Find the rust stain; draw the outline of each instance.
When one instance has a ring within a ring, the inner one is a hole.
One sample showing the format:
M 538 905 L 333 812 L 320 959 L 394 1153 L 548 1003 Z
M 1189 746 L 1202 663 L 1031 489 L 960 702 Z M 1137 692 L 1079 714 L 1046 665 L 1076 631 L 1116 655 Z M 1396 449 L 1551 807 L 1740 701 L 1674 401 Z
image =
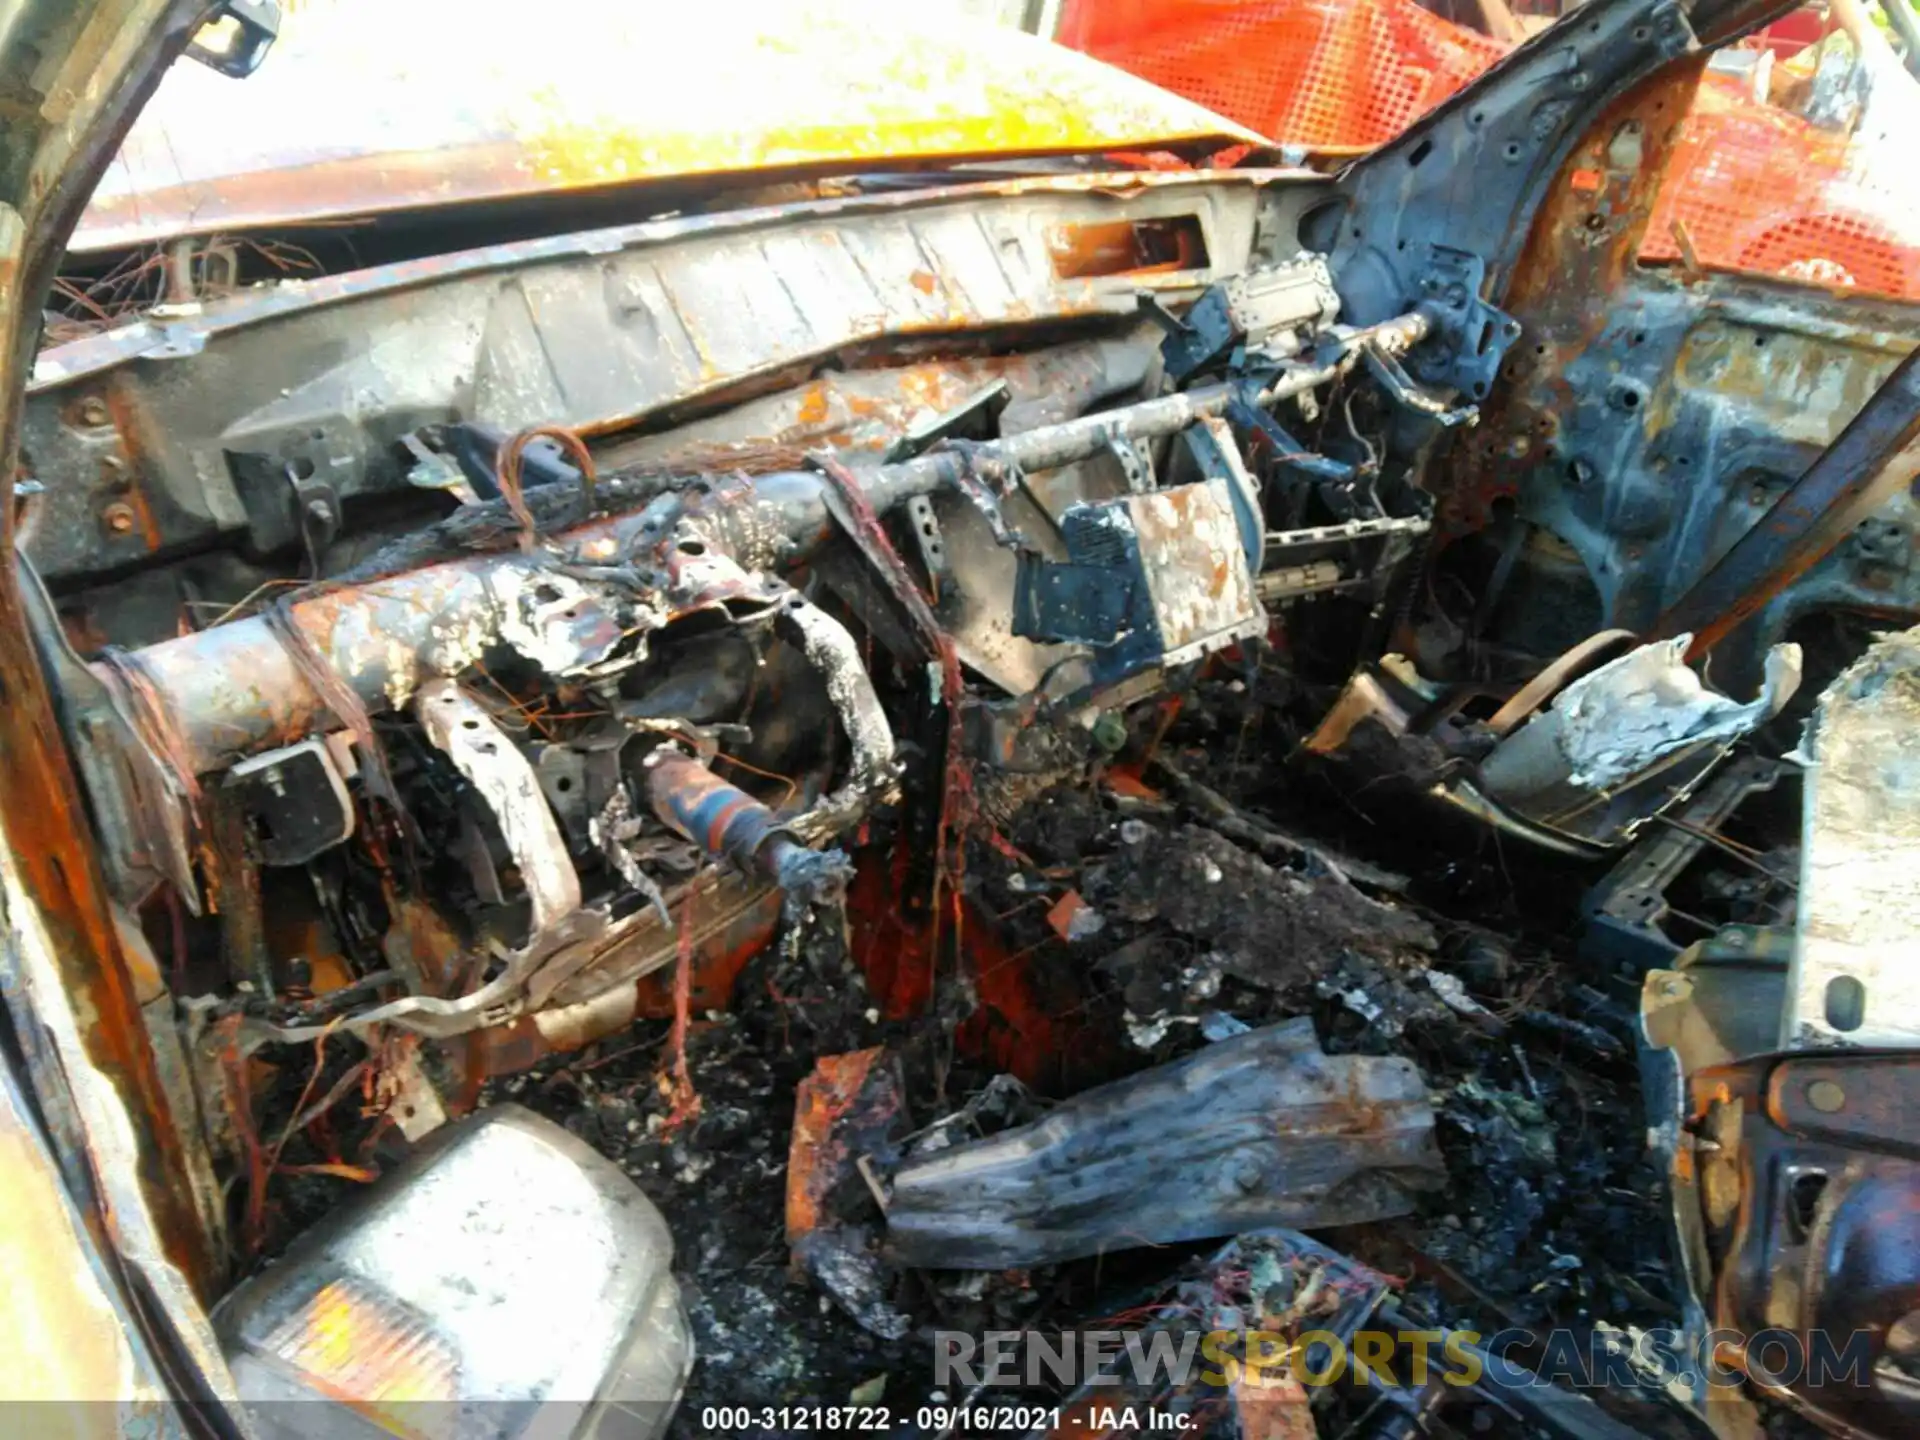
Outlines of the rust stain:
M 1166 274 L 1205 268 L 1209 260 L 1201 223 L 1196 214 L 1143 219 L 1061 225 L 1048 230 L 1047 241 L 1055 273 L 1060 279 L 1090 279 L 1116 276 Z
M 1514 497 L 1528 466 L 1551 458 L 1561 416 L 1575 401 L 1565 375 L 1567 365 L 1599 341 L 1613 318 L 1617 294 L 1632 272 L 1653 207 L 1674 153 L 1680 121 L 1687 114 L 1706 64 L 1704 55 L 1683 60 L 1641 83 L 1613 103 L 1566 159 L 1540 207 L 1501 303 L 1524 329 L 1508 363 L 1509 383 L 1496 389 L 1477 427 L 1456 446 L 1436 483 L 1441 502 L 1436 538 L 1442 541 L 1482 529 L 1492 520 L 1494 500 Z M 1637 126 L 1641 141 L 1634 164 L 1615 163 L 1609 141 L 1628 126 Z M 1646 424 L 1657 427 L 1660 418 L 1650 412 Z
M 841 1177 L 849 1158 L 842 1143 L 836 1143 L 834 1129 L 854 1106 L 884 1050 L 883 1046 L 844 1054 L 821 1056 L 812 1073 L 798 1085 L 788 1165 L 785 1219 L 787 1240 L 790 1245 L 821 1226 L 826 1196 Z
M 0 567 L 0 817 L 27 895 L 46 925 L 53 963 L 75 1010 L 88 1059 L 114 1087 L 131 1113 L 137 1135 L 141 1188 L 170 1259 L 209 1301 L 223 1266 L 192 1205 L 193 1187 L 183 1156 L 162 1138 L 177 1133 L 149 1043 L 129 964 L 113 924 L 93 840 L 20 605 L 13 547 L 8 543 Z
M 831 414 L 831 404 L 828 387 L 825 383 L 817 381 L 805 387 L 797 406 L 797 419 L 802 426 L 824 424 Z
M 150 553 L 158 550 L 162 542 L 161 531 L 153 516 L 145 488 L 132 478 L 138 469 L 142 451 L 137 441 L 138 432 L 137 417 L 133 407 L 118 388 L 109 388 L 104 399 L 104 410 L 121 448 L 117 482 L 103 488 L 109 490 L 118 506 L 124 506 L 130 511 L 141 541 Z

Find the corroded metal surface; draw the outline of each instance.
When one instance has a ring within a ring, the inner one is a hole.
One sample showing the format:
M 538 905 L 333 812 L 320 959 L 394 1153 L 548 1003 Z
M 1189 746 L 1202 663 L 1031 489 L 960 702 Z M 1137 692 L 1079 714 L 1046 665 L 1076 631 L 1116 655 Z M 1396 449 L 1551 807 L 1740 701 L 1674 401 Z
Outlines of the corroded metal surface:
M 289 618 L 327 655 L 365 704 L 379 708 L 402 706 L 424 680 L 463 671 L 492 643 L 506 642 L 526 657 L 565 673 L 596 664 L 623 631 L 609 619 L 604 595 L 589 596 L 573 581 L 516 554 L 450 561 L 363 585 L 325 590 L 289 606 Z M 188 762 L 197 774 L 274 740 L 328 726 L 327 709 L 264 619 L 248 618 L 149 647 L 139 653 L 160 699 L 176 715 Z M 699 554 L 674 546 L 666 562 L 685 580 L 693 568 L 728 562 L 732 573 L 766 571 L 804 559 L 829 532 L 826 490 L 818 472 L 774 472 L 710 494 L 690 514 L 698 534 L 687 536 Z M 1085 458 L 1120 431 L 1145 439 L 1170 434 L 1225 407 L 1230 389 L 1215 384 L 1007 437 L 992 447 L 999 461 L 1027 470 L 1052 469 Z M 882 513 L 908 496 L 955 489 L 968 461 L 955 452 L 937 452 L 878 469 L 863 481 L 868 500 Z M 631 515 L 579 527 L 555 537 L 588 564 L 607 563 L 633 534 Z M 1354 346 L 1321 363 L 1299 366 L 1276 384 L 1268 398 L 1299 394 L 1342 373 L 1353 363 Z M 1365 332 L 1380 343 L 1404 349 L 1425 333 L 1425 319 L 1416 313 Z M 656 628 L 690 601 L 679 592 L 635 631 Z M 1242 558 L 1240 579 L 1231 586 L 1224 572 L 1217 584 L 1252 597 Z M 1215 585 L 1210 559 L 1205 589 Z
M 31 555 L 50 580 L 151 560 L 154 551 L 225 542 L 256 527 L 230 457 L 261 456 L 270 476 L 294 458 L 312 466 L 344 500 L 405 485 L 397 460 L 369 440 L 456 415 L 509 432 L 551 421 L 593 433 L 690 416 L 780 389 L 824 364 L 932 338 L 957 350 L 961 338 L 1070 321 L 1132 317 L 1142 287 L 1180 297 L 1246 265 L 1262 200 L 1254 175 L 1051 177 L 689 217 L 509 244 L 309 281 L 263 286 L 52 349 L 40 355 L 24 436 L 42 492 L 27 503 Z M 1204 262 L 1189 270 L 1061 275 L 1053 259 L 1058 236 L 1084 226 L 1147 225 L 1187 216 L 1204 239 Z M 804 404 L 789 423 L 759 434 L 813 435 Z M 210 364 L 228 378 L 215 388 L 191 380 Z M 136 363 L 203 352 L 186 367 Z M 831 396 L 813 402 L 833 434 Z M 1318 177 L 1287 176 L 1285 187 L 1320 185 Z
M 1238 639 L 1265 632 L 1268 621 L 1256 595 L 1225 480 L 1135 495 L 1125 502 L 1137 535 L 1168 665 L 1183 663 Z
M 1695 631 L 1694 653 L 1702 653 L 1772 601 L 1896 496 L 1904 496 L 1920 467 L 1920 355 L 1910 354 L 1868 399 L 1841 434 L 1655 623 L 1660 633 Z
M 1504 303 L 1524 329 L 1479 425 L 1455 446 L 1434 486 L 1440 502 L 1436 529 L 1446 543 L 1486 528 L 1505 503 L 1577 566 L 1573 582 L 1593 597 L 1585 628 L 1620 627 L 1644 634 L 1720 554 L 1752 527 L 1844 428 L 1912 347 L 1913 308 L 1671 267 L 1652 271 L 1636 264 L 1649 214 L 1698 79 L 1698 61 L 1684 61 L 1619 99 L 1564 161 L 1533 229 Z M 1823 607 L 1899 615 L 1920 609 L 1920 576 L 1910 563 L 1920 504 L 1897 487 L 1875 514 L 1724 642 L 1714 677 L 1733 694 L 1757 685 L 1762 656 L 1799 616 Z
M 789 1151 L 785 1223 L 790 1246 L 836 1218 L 826 1210 L 835 1189 L 852 1177 L 854 1161 L 871 1146 L 866 1143 L 905 1117 L 896 1063 L 882 1047 L 820 1057 L 813 1070 L 796 1088 L 794 1123 Z
M 623 0 L 569 0 L 534 20 L 515 0 L 334 0 L 294 12 L 254 82 L 243 86 L 196 66 L 176 67 L 127 140 L 82 221 L 75 248 L 93 251 L 192 233 L 355 217 L 423 206 L 563 193 L 647 180 L 820 168 L 841 173 L 890 162 L 991 155 L 1146 149 L 1182 141 L 1257 142 L 1235 123 L 1089 58 L 987 23 L 897 6 L 737 4 L 722 18 L 703 8 L 635 6 Z
M 518 868 L 531 904 L 533 932 L 537 935 L 580 908 L 581 887 L 558 826 L 530 763 L 493 721 L 491 713 L 451 680 L 434 680 L 421 687 L 417 710 L 424 732 L 449 758 L 480 796 L 499 825 L 503 839 Z
M 9 506 L 0 513 L 0 791 L 0 824 L 9 858 L 5 904 L 12 935 L 31 938 L 45 983 L 58 988 L 74 1017 L 59 1062 L 92 1095 L 95 1118 L 112 1125 L 113 1151 L 96 1157 L 102 1174 L 110 1174 L 109 1211 L 121 1210 L 130 1244 L 122 1258 L 142 1272 L 155 1304 L 175 1326 L 190 1326 L 191 1289 L 207 1295 L 218 1285 L 225 1260 L 195 1216 L 188 1168 L 171 1142 L 174 1118 L 151 1051 L 130 967 L 114 929 L 97 852 L 20 596 Z M 152 69 L 185 44 L 205 10 L 201 4 L 148 0 L 81 6 L 60 1 L 14 6 L 0 53 L 0 100 L 9 116 L 0 150 L 0 329 L 0 454 L 12 470 L 19 442 L 17 397 L 24 388 L 41 299 L 64 235 L 114 134 L 143 100 Z
M 1796 951 L 1780 1038 L 1783 1048 L 1841 1044 L 1911 1046 L 1920 1043 L 1920 631 L 1911 630 L 1878 643 L 1824 694 L 1803 746 L 1808 757 Z

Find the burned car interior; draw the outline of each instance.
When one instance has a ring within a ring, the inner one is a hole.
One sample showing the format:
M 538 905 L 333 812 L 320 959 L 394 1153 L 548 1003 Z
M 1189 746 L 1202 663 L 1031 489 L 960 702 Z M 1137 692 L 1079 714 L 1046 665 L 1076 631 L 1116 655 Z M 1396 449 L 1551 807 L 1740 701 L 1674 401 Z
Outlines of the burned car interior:
M 577 1148 L 591 1187 L 500 1223 L 554 1269 L 595 1274 L 575 1305 L 643 1307 L 650 1321 L 593 1352 L 684 1405 L 888 1399 L 910 1414 L 927 1330 L 1217 1323 L 1610 1329 L 1870 1336 L 1866 1381 L 1819 1389 L 1752 1347 L 1722 1357 L 1732 1381 L 1639 1374 L 1632 1396 L 1523 1383 L 1495 1365 L 1474 1385 L 1159 1393 L 1214 1435 L 1912 1434 L 1920 1402 L 1913 950 L 1920 927 L 1916 766 L 1920 383 L 1909 304 L 1638 257 L 1656 186 L 1705 56 L 1782 8 L 1723 0 L 1589 0 L 1378 151 L 1319 169 L 1256 147 L 1231 166 L 1026 163 L 988 174 L 845 175 L 750 198 L 206 291 L 224 260 L 188 245 L 177 292 L 125 323 L 67 325 L 40 351 L 21 417 L 13 535 L 23 609 L 88 825 L 99 906 L 156 1075 L 146 1118 L 170 1158 L 175 1255 L 251 1394 L 331 1363 L 285 1338 L 310 1309 L 411 1272 L 388 1240 L 315 1238 L 399 1175 L 536 1179 Z M 286 1254 L 331 1267 L 317 1295 L 274 1292 Z M 567 1357 L 526 1356 L 526 1395 L 560 1384 Z M 455 1341 L 409 1382 L 451 1396 Z M 666 1224 L 620 1208 L 624 1167 Z

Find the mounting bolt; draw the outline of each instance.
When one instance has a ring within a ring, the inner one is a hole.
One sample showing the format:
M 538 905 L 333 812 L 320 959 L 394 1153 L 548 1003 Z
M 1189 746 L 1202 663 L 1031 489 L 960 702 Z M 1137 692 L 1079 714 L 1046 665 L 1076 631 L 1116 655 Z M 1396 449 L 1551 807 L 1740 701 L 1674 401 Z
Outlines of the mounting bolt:
M 1839 1084 L 1830 1080 L 1818 1080 L 1809 1085 L 1806 1093 L 1809 1104 L 1817 1111 L 1827 1114 L 1833 1114 L 1842 1110 L 1846 1100 L 1845 1092 Z
M 133 508 L 125 502 L 116 502 L 105 507 L 101 513 L 101 521 L 105 529 L 112 534 L 121 535 L 130 534 L 135 528 L 136 518 Z
M 76 413 L 78 421 L 84 426 L 95 427 L 104 427 L 111 423 L 111 413 L 104 399 L 98 396 L 88 396 L 79 403 Z

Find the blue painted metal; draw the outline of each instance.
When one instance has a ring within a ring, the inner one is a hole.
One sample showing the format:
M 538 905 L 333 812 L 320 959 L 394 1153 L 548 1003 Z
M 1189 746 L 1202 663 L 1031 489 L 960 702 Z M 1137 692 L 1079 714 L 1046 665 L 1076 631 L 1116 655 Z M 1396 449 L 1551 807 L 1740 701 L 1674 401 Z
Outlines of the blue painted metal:
M 1904 358 L 1835 441 L 1655 624 L 1656 635 L 1694 634 L 1693 654 L 1709 650 L 1831 552 L 1860 525 L 1912 482 L 1920 449 L 1920 350 Z

